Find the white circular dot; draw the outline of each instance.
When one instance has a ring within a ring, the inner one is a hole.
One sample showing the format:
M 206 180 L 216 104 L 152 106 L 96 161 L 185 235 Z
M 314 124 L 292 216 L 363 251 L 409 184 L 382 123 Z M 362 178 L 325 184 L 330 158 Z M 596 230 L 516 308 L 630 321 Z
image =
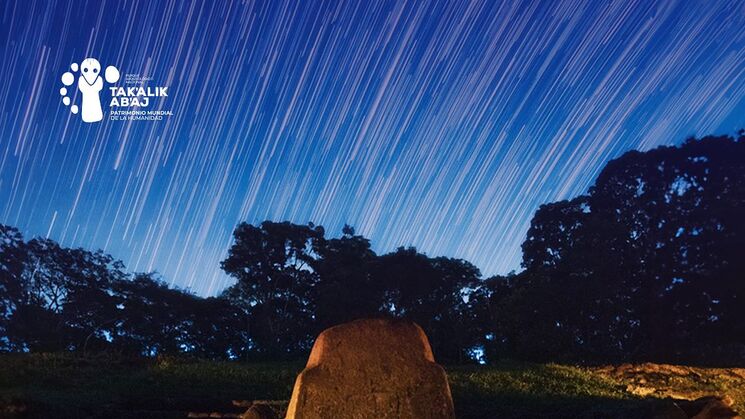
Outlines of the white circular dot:
M 72 71 L 78 71 L 78 64 L 76 63 L 72 63 L 70 67 Z
M 78 106 L 76 105 L 72 105 L 70 109 L 73 114 L 77 114 L 78 112 Z
M 68 86 L 72 85 L 74 81 L 74 77 L 72 73 L 68 72 L 66 72 L 62 75 L 61 79 L 62 83 L 66 86 Z
M 68 106 L 70 103 L 70 98 L 66 96 L 62 99 L 64 105 Z
M 105 70 L 105 78 L 108 83 L 114 83 L 118 81 L 120 76 L 120 74 L 117 68 L 113 66 L 108 66 Z
M 67 89 L 64 87 L 63 86 L 60 90 L 60 94 L 61 96 L 65 96 L 67 93 Z

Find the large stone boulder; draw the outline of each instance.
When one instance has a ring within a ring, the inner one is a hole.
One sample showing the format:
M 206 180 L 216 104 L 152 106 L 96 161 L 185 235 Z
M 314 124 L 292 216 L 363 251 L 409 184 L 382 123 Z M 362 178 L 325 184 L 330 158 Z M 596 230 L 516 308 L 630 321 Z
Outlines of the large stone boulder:
M 454 419 L 454 409 L 445 371 L 435 362 L 427 337 L 419 326 L 411 322 L 386 319 L 366 319 L 351 322 L 325 330 L 317 338 L 306 366 L 297 378 L 286 417 L 290 419 L 328 418 L 333 419 L 391 418 L 402 419 Z

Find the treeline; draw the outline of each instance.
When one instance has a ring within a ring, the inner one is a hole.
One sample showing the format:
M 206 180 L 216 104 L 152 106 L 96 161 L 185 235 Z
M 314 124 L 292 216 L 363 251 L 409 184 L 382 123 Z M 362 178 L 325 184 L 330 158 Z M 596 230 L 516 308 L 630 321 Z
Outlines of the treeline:
M 428 334 L 437 358 L 443 362 L 513 358 L 539 361 L 588 362 L 652 361 L 742 364 L 745 360 L 745 219 L 745 135 L 727 136 L 688 140 L 678 147 L 662 147 L 646 152 L 632 151 L 608 163 L 586 195 L 542 206 L 535 215 L 523 246 L 523 272 L 483 279 L 480 270 L 466 260 L 428 256 L 408 247 L 377 256 L 368 240 L 346 225 L 340 237 L 328 238 L 322 226 L 269 222 L 239 225 L 234 232 L 234 242 L 221 266 L 236 282 L 217 297 L 202 298 L 165 285 L 152 274 L 129 274 L 121 263 L 101 252 L 64 248 L 51 240 L 37 238 L 26 241 L 15 228 L 0 225 L 0 351 L 115 351 L 133 355 L 187 354 L 200 357 L 242 359 L 283 359 L 305 356 L 318 332 L 330 326 L 360 317 L 385 316 L 408 318 L 420 324 Z

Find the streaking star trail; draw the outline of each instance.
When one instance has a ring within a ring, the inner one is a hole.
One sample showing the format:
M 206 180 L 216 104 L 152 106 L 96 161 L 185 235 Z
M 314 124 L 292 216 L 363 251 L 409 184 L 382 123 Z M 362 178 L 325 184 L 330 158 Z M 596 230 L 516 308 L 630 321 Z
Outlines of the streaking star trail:
M 322 224 L 332 236 L 347 222 L 371 240 L 378 253 L 409 244 L 429 254 L 468 258 L 487 275 L 519 269 L 520 249 L 534 211 L 543 203 L 570 197 L 585 191 L 606 162 L 628 150 L 680 143 L 687 136 L 734 132 L 745 125 L 745 3 L 738 1 L 512 1 L 324 1 L 64 1 L 4 0 L 1 4 L 0 49 L 0 223 L 15 225 L 28 236 L 51 237 L 65 245 L 104 249 L 136 271 L 159 271 L 169 283 L 214 295 L 231 282 L 218 268 L 229 247 L 233 228 L 239 221 L 286 220 Z M 149 108 L 173 113 L 157 120 L 111 120 L 107 86 L 102 92 L 103 121 L 86 124 L 62 102 L 60 75 L 87 57 L 97 57 L 103 68 L 114 65 L 118 72 L 152 78 L 153 86 L 167 86 L 167 97 L 151 97 Z

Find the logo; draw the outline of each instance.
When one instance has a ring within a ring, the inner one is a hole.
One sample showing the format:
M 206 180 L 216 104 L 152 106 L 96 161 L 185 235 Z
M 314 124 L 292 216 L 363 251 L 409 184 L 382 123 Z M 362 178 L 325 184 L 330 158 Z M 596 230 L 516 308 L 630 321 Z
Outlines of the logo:
M 60 89 L 63 104 L 69 107 L 71 113 L 76 114 L 80 113 L 82 121 L 88 123 L 98 122 L 104 120 L 104 106 L 102 106 L 101 91 L 110 95 L 108 119 L 112 121 L 157 121 L 174 115 L 172 111 L 162 109 L 163 102 L 168 96 L 168 86 L 151 86 L 153 81 L 152 77 L 139 74 L 126 74 L 122 77 L 118 68 L 112 65 L 107 66 L 102 76 L 101 65 L 97 59 L 88 57 L 79 64 L 73 62 L 70 66 L 70 71 L 63 72 L 61 79 L 63 85 Z M 71 97 L 81 97 L 81 105 L 73 104 Z M 81 95 L 74 95 L 76 88 Z M 121 80 L 123 86 L 115 85 Z M 104 79 L 108 86 L 104 88 Z
M 64 86 L 60 90 L 63 104 L 70 107 L 70 111 L 75 115 L 80 111 L 82 120 L 87 123 L 100 122 L 103 118 L 103 112 L 101 104 L 100 93 L 103 88 L 104 83 L 101 75 L 101 66 L 98 60 L 94 58 L 87 58 L 79 65 L 73 62 L 70 66 L 70 71 L 65 72 L 60 78 Z M 120 76 L 119 70 L 114 66 L 109 66 L 105 68 L 104 77 L 107 83 L 111 84 L 115 83 L 119 80 Z M 79 108 L 77 104 L 71 104 L 71 99 L 72 93 L 68 91 L 68 87 L 72 86 L 75 82 L 75 74 L 80 70 L 77 79 L 77 88 L 82 98 L 82 104 Z

